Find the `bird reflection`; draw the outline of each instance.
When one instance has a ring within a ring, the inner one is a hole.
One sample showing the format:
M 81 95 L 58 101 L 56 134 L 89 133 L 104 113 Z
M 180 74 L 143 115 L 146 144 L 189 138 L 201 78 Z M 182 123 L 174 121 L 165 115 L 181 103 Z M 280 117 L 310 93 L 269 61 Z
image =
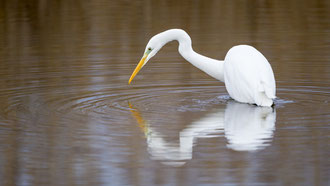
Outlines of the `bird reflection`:
M 276 113 L 274 109 L 269 107 L 259 107 L 252 105 L 238 103 L 234 101 L 227 102 L 226 108 L 219 109 L 210 113 L 196 121 L 193 122 L 187 127 L 180 132 L 180 137 L 179 144 L 165 141 L 164 136 L 155 129 L 145 120 L 143 118 L 139 110 L 129 103 L 130 110 L 132 115 L 136 120 L 139 126 L 143 132 L 147 140 L 148 150 L 152 159 L 160 160 L 162 163 L 174 166 L 181 166 L 188 160 L 192 159 L 192 155 L 193 147 L 197 138 L 208 138 L 225 136 L 228 142 L 227 147 L 236 151 L 252 151 L 264 149 L 268 145 L 272 138 L 275 129 Z
M 267 143 L 267 142 L 271 141 L 273 134 L 274 129 L 275 131 L 276 112 L 274 108 L 268 107 L 260 107 L 252 105 L 236 103 L 237 102 L 231 102 L 227 104 L 227 106 L 224 115 L 224 126 L 225 136 L 228 141 L 227 147 L 234 150 L 239 151 L 252 151 L 262 149 L 271 144 Z

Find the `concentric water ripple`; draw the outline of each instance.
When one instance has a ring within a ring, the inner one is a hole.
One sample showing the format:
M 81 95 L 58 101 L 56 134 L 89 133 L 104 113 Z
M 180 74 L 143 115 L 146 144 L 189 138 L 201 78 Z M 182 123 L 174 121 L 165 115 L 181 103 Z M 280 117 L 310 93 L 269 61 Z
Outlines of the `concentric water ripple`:
M 194 85 L 190 86 L 170 85 L 165 85 L 161 86 L 145 86 L 130 88 L 132 87 L 120 87 L 113 89 L 104 90 L 100 92 L 90 92 L 83 95 L 69 97 L 61 100 L 52 100 L 58 110 L 62 110 L 71 109 L 76 111 L 85 113 L 108 114 L 112 112 L 126 112 L 129 110 L 127 102 L 133 102 L 143 108 L 148 108 L 149 105 L 158 105 L 164 109 L 169 111 L 173 110 L 184 111 L 203 110 L 204 107 L 210 104 L 214 104 L 225 103 L 229 98 L 224 86 L 208 85 Z M 324 105 L 329 103 L 329 92 L 326 88 L 303 86 L 297 87 L 284 87 L 278 88 L 278 98 L 275 102 L 279 107 L 288 103 L 293 103 L 306 107 L 313 105 Z M 175 102 L 178 107 L 172 108 L 170 103 Z
M 165 110 L 182 112 L 191 111 L 201 111 L 207 109 L 207 105 L 225 104 L 229 97 L 223 84 L 211 82 L 207 83 L 199 83 L 186 85 L 182 84 L 167 84 L 159 85 L 155 84 L 140 86 L 118 86 L 114 88 L 102 87 L 94 91 L 85 91 L 66 93 L 61 93 L 61 91 L 55 96 L 49 98 L 45 97 L 43 104 L 50 104 L 52 108 L 59 112 L 64 112 L 71 111 L 78 113 L 98 116 L 102 115 L 106 116 L 110 114 L 119 113 L 126 113 L 130 110 L 128 106 L 128 102 L 132 102 L 140 108 L 148 110 L 148 107 L 158 105 L 160 112 Z M 288 104 L 293 103 L 300 106 L 298 108 L 311 107 L 318 105 L 329 105 L 329 87 L 306 86 L 300 85 L 298 86 L 281 86 L 277 88 L 277 94 L 278 98 L 275 102 L 278 109 Z M 3 91 L 3 94 L 9 94 L 14 97 L 10 103 L 3 110 L 8 113 L 17 108 L 22 104 L 21 100 L 16 98 L 21 98 L 28 95 L 26 92 L 33 92 L 39 90 L 40 87 L 24 87 L 19 89 Z M 326 110 L 322 110 L 316 114 L 322 115 L 329 112 Z M 157 112 L 157 110 L 149 110 L 149 112 Z M 43 96 L 41 91 L 40 96 Z
M 99 92 L 96 91 L 83 94 L 79 94 L 79 96 L 69 96 L 59 100 L 55 99 L 48 101 L 59 111 L 72 110 L 83 113 L 102 115 L 107 115 L 116 112 L 125 112 L 129 111 L 128 102 L 134 102 L 134 104 L 147 109 L 149 105 L 154 105 L 158 104 L 163 109 L 170 111 L 176 110 L 183 111 L 184 103 L 189 100 L 195 103 L 195 106 L 205 106 L 212 102 L 216 103 L 216 100 L 222 100 L 219 97 L 221 91 L 221 87 L 209 85 L 194 85 L 190 86 L 170 85 L 164 85 L 150 86 L 132 87 L 130 90 L 130 87 L 119 87 L 110 89 L 106 89 Z M 170 107 L 174 104 L 166 104 L 176 102 L 179 107 Z M 210 100 L 203 100 L 203 98 L 207 98 Z

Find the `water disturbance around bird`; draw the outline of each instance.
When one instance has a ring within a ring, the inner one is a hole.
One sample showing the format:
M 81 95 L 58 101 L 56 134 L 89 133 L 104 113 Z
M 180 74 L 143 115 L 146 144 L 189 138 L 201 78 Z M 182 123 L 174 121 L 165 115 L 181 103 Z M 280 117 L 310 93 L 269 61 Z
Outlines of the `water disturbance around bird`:
M 183 23 L 148 12 L 153 16 L 140 15 L 134 7 L 145 7 L 136 2 L 129 6 L 119 1 L 116 5 L 105 2 L 91 2 L 74 6 L 66 3 L 54 5 L 41 3 L 38 8 L 28 3 L 18 7 L 1 7 L 7 16 L 0 16 L 0 24 L 6 27 L 0 31 L 0 75 L 1 79 L 0 88 L 0 185 L 76 185 L 80 184 L 95 185 L 153 185 L 158 184 L 189 185 L 200 184 L 213 185 L 226 184 L 259 185 L 295 183 L 299 185 L 326 185 L 329 181 L 328 175 L 330 171 L 328 157 L 330 151 L 328 147 L 330 132 L 330 95 L 329 16 L 326 12 L 330 5 L 326 2 L 321 6 L 313 4 L 295 9 L 298 15 L 308 9 L 310 21 L 301 23 L 299 16 L 294 18 L 297 25 L 290 27 L 285 15 L 289 13 L 273 2 L 259 5 L 257 17 L 249 17 L 249 6 L 244 4 L 239 14 L 239 24 L 233 24 L 238 21 L 230 16 L 220 22 L 211 23 L 209 18 L 220 20 L 221 15 L 231 14 L 228 6 L 241 6 L 233 2 L 192 4 L 186 3 L 181 4 L 182 9 L 194 10 L 203 5 L 208 7 L 199 13 L 187 18 L 192 23 L 181 27 L 190 33 L 195 51 L 212 58 L 223 59 L 230 47 L 242 43 L 252 45 L 262 52 L 273 66 L 276 82 L 275 107 L 260 107 L 236 102 L 229 97 L 224 84 L 208 76 L 188 63 L 178 54 L 176 42 L 167 44 L 139 73 L 129 86 L 127 81 L 143 53 L 147 41 L 154 35 L 169 28 L 179 28 Z M 155 9 L 167 15 L 180 15 L 181 10 L 155 2 L 146 10 Z M 207 11 L 214 6 L 224 8 L 219 15 L 215 11 Z M 140 24 L 135 20 L 145 18 L 152 19 Z M 56 11 L 46 12 L 47 7 L 53 7 Z M 163 19 L 164 25 L 153 21 Z M 128 10 L 133 15 L 121 15 Z M 287 31 L 283 31 L 283 25 L 288 26 Z M 273 20 L 270 25 L 268 19 Z

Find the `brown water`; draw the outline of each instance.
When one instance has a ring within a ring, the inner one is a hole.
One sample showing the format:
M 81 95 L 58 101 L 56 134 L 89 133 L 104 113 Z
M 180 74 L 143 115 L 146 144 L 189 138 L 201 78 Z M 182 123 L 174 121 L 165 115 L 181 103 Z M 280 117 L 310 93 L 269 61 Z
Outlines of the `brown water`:
M 13 0 L 0 2 L 0 185 L 205 185 L 330 185 L 330 179 L 330 116 L 330 2 L 326 0 L 310 1 L 198 1 L 185 2 L 175 0 L 169 1 L 20 1 Z M 260 50 L 270 61 L 276 77 L 278 98 L 274 109 L 257 107 L 230 100 L 223 83 L 213 79 L 186 62 L 177 52 L 177 43 L 168 44 L 154 57 L 135 79 L 132 85 L 126 85 L 129 77 L 142 55 L 145 45 L 151 36 L 170 28 L 183 28 L 192 36 L 194 49 L 205 55 L 222 60 L 230 47 L 239 44 L 250 44 Z

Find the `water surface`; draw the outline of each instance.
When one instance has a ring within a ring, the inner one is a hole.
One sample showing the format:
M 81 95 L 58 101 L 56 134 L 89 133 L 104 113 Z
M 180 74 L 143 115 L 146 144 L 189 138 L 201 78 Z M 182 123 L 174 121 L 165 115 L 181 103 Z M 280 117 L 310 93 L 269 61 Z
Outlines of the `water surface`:
M 51 1 L 4 2 L 0 4 L 0 164 L 0 185 L 204 185 L 329 185 L 330 163 L 329 158 L 330 114 L 330 6 L 329 1 L 249 1 L 244 2 L 220 1 L 133 1 L 100 1 L 87 2 Z M 278 97 L 275 108 L 264 108 L 235 102 L 229 98 L 223 83 L 213 79 L 186 62 L 178 53 L 176 41 L 166 45 L 144 68 L 128 87 L 127 81 L 139 60 L 150 37 L 169 28 L 183 28 L 190 34 L 196 51 L 212 58 L 223 59 L 229 49 L 236 44 L 251 44 L 264 54 L 272 65 L 276 80 Z

